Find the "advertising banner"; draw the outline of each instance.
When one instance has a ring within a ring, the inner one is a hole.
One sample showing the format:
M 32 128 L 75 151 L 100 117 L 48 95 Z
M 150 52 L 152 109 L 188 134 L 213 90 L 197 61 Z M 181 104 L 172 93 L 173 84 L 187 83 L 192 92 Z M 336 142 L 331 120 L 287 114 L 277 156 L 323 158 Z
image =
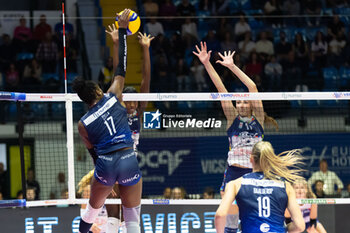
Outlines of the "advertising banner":
M 185 188 L 188 193 L 201 193 L 208 185 L 219 191 L 225 169 L 228 149 L 228 139 L 224 136 L 217 137 L 190 137 L 168 138 L 148 138 L 140 140 L 139 149 L 139 164 L 143 172 L 144 190 L 144 195 L 161 195 L 165 187 L 172 187 L 181 186 Z M 350 133 L 326 134 L 299 134 L 277 135 L 267 135 L 264 140 L 270 141 L 274 147 L 276 153 L 294 149 L 302 149 L 302 153 L 305 158 L 305 178 L 310 177 L 312 172 L 319 170 L 319 159 L 327 159 L 329 170 L 336 172 L 345 185 L 350 183 Z
M 215 233 L 214 218 L 217 205 L 143 205 L 141 209 L 141 233 Z M 1 209 L 1 216 L 0 220 L 1 228 L 1 232 L 32 233 L 71 233 L 79 233 L 80 211 L 79 206 L 71 206 L 69 207 L 38 207 L 26 209 L 17 208 L 9 209 Z M 319 214 L 318 219 L 324 226 L 328 233 L 346 233 L 350 227 L 350 223 L 347 219 L 348 205 L 321 205 L 319 208 Z

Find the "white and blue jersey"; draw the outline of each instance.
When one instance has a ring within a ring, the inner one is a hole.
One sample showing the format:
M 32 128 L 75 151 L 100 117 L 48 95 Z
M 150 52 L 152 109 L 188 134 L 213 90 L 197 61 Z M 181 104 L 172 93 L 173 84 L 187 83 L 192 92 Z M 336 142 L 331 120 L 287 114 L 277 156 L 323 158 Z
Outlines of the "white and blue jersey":
M 228 157 L 227 161 L 229 166 L 236 164 L 248 168 L 252 168 L 250 161 L 250 157 L 252 149 L 255 144 L 263 139 L 264 131 L 261 125 L 253 115 L 251 118 L 244 118 L 238 115 L 235 119 L 232 124 L 227 131 L 228 138 L 229 140 L 230 150 L 228 153 Z
M 302 204 L 304 205 L 300 205 L 300 209 L 302 213 L 304 221 L 306 225 L 306 228 L 310 227 L 310 218 L 311 208 L 311 204 Z
M 88 134 L 89 143 L 93 144 L 95 150 L 98 155 L 105 154 L 124 148 L 133 146 L 133 141 L 131 135 L 132 135 L 128 124 L 126 108 L 122 106 L 115 95 L 111 93 L 108 93 L 96 104 L 81 118 L 81 121 L 85 127 Z
M 286 191 L 285 182 L 281 181 L 264 179 L 264 176 L 262 172 L 257 172 L 244 175 L 242 178 L 241 186 L 237 194 L 236 199 L 239 210 L 239 214 L 241 222 L 242 233 L 252 233 L 250 232 L 259 233 L 285 233 L 284 222 L 285 218 L 284 215 L 288 202 L 288 197 Z
M 131 148 L 133 145 L 132 134 L 128 123 L 127 112 L 126 108 L 122 106 L 115 95 L 111 93 L 108 93 L 81 118 L 81 121 L 84 125 L 88 134 L 88 139 L 93 146 L 97 154 L 97 158 L 95 162 L 95 167 L 94 176 L 96 180 L 105 185 L 112 186 L 117 182 L 121 185 L 129 186 L 137 183 L 141 178 L 141 173 L 139 169 L 137 160 L 134 152 Z M 129 147 L 131 149 L 120 150 Z
M 140 131 L 141 126 L 140 122 L 140 117 L 137 110 L 135 110 L 134 113 L 130 114 L 128 114 L 128 122 L 130 129 L 132 133 L 133 145 L 134 145 L 133 147 L 136 154 L 137 152 L 137 147 L 139 143 Z

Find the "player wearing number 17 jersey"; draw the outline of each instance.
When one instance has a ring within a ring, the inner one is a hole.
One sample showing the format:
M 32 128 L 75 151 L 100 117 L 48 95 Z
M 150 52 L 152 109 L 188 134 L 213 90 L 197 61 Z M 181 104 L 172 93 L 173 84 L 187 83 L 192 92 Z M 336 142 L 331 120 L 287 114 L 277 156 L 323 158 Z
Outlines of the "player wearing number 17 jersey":
M 126 71 L 127 51 L 126 40 L 130 9 L 125 9 L 119 18 L 119 54 L 119 63 L 113 80 L 107 94 L 103 94 L 102 90 L 94 82 L 77 79 L 73 80 L 73 90 L 77 92 L 78 96 L 88 105 L 89 109 L 86 115 L 82 117 L 78 124 L 79 133 L 85 145 L 94 159 L 95 167 L 94 177 L 92 178 L 90 199 L 85 212 L 82 216 L 79 227 L 79 233 L 88 233 L 93 223 L 103 207 L 105 200 L 112 190 L 115 183 L 118 182 L 127 233 L 140 233 L 140 206 L 142 187 L 141 173 L 138 164 L 133 148 L 133 142 L 127 118 L 127 111 L 124 103 L 122 99 L 122 91 L 124 87 L 124 80 Z
M 253 168 L 253 172 L 246 175 L 227 184 L 224 197 L 216 213 L 215 222 L 217 233 L 224 233 L 226 216 L 233 201 L 236 199 L 240 211 L 239 216 L 243 233 L 285 233 L 287 229 L 289 232 L 302 232 L 305 228 L 305 226 L 301 212 L 297 203 L 294 190 L 290 183 L 300 178 L 298 174 L 301 170 L 296 167 L 300 162 L 301 158 L 298 154 L 296 150 L 282 153 L 276 156 L 270 143 L 265 141 L 261 141 L 254 145 L 250 158 Z M 294 221 L 288 224 L 286 230 L 284 226 L 284 211 L 288 209 Z

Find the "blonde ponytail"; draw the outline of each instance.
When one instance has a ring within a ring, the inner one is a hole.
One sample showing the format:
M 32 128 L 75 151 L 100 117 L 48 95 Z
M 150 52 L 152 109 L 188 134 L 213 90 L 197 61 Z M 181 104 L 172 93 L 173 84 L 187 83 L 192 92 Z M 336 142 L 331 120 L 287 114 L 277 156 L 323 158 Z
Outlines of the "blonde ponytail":
M 300 155 L 299 150 L 293 150 L 284 152 L 276 156 L 272 146 L 269 142 L 265 141 L 261 141 L 254 145 L 252 153 L 255 163 L 259 165 L 264 174 L 265 178 L 270 179 L 278 180 L 281 178 L 285 178 L 287 181 L 292 182 L 296 180 L 302 178 L 299 173 L 303 170 L 297 166 L 303 164 L 302 159 Z
M 79 190 L 78 188 L 78 193 L 80 194 L 82 193 L 84 188 L 88 185 L 90 185 L 92 178 L 94 174 L 94 169 L 92 170 L 83 177 L 78 184 Z
M 280 130 L 279 129 L 279 126 L 276 120 L 272 117 L 268 116 L 266 112 L 264 112 L 264 125 L 269 125 L 275 127 L 276 131 Z

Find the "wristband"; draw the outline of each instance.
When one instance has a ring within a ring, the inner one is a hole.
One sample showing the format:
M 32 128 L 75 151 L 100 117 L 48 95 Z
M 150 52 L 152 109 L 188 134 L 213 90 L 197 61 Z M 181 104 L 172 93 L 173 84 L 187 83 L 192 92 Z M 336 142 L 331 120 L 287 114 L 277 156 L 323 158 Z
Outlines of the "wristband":
M 119 28 L 118 32 L 119 34 L 119 50 L 118 55 L 119 59 L 119 63 L 116 70 L 115 75 L 116 76 L 120 76 L 125 77 L 126 72 L 127 58 L 127 42 L 126 44 L 127 30 L 124 28 Z
M 285 218 L 285 223 L 288 224 L 292 222 L 291 218 Z
M 310 219 L 310 226 L 311 228 L 314 224 L 315 229 L 317 226 L 317 219 Z

